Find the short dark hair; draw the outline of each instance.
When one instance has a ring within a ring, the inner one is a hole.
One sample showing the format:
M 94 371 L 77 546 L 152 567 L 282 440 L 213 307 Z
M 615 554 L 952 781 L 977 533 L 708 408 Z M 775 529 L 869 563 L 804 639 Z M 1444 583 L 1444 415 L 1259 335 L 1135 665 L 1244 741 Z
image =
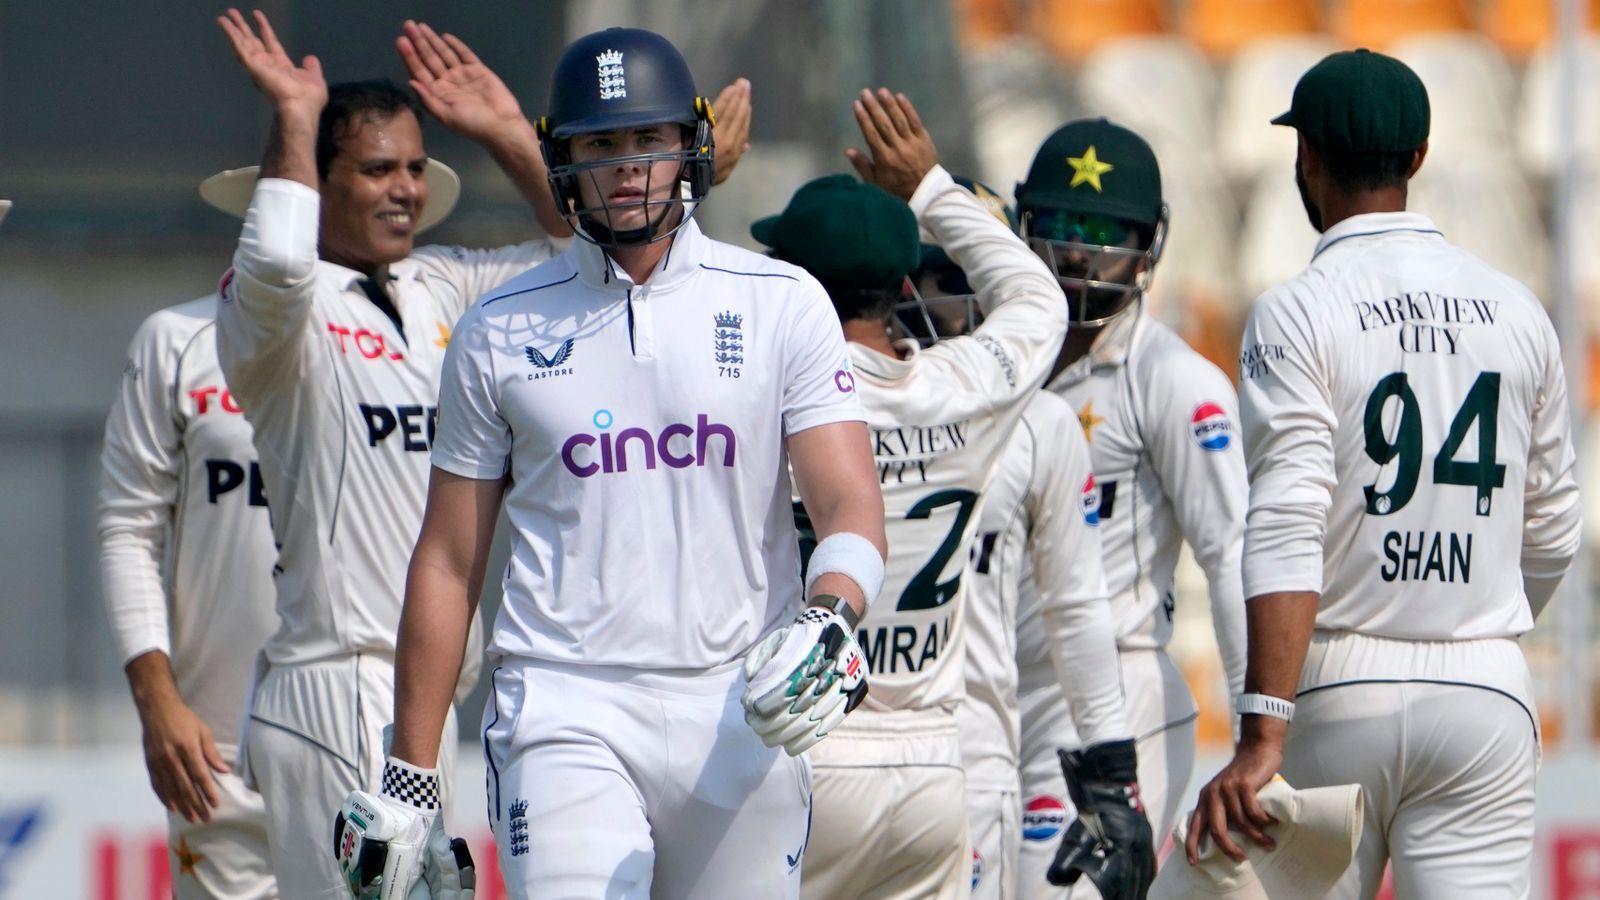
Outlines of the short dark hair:
M 1340 190 L 1348 192 L 1369 191 L 1389 188 L 1404 187 L 1409 178 L 1411 164 L 1415 150 L 1397 152 L 1379 151 L 1365 152 L 1334 150 L 1313 145 L 1334 186 Z
M 839 287 L 823 282 L 823 286 L 828 294 L 841 323 L 857 319 L 886 323 L 893 317 L 896 305 L 902 297 L 902 287 L 886 288 Z
M 319 178 L 326 180 L 332 159 L 337 155 L 340 141 L 352 131 L 351 124 L 359 118 L 365 122 L 384 123 L 403 110 L 411 111 L 421 124 L 423 115 L 420 102 L 414 93 L 386 78 L 361 81 L 336 83 L 328 88 L 328 100 L 320 115 L 316 149 L 316 161 Z

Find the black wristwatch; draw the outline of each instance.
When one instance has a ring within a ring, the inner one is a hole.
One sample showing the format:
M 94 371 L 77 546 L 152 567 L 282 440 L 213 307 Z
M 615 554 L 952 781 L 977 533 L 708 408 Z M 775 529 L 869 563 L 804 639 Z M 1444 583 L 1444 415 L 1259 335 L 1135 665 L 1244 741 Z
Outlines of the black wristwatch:
M 846 599 L 836 595 L 818 594 L 811 597 L 808 602 L 808 606 L 828 609 L 840 616 L 852 633 L 860 623 L 860 616 Z

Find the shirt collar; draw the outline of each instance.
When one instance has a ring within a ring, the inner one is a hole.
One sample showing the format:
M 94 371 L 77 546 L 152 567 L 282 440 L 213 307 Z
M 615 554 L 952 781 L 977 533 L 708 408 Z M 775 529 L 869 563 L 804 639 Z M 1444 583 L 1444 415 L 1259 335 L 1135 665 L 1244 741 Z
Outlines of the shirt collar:
M 1352 239 L 1380 235 L 1400 231 L 1420 232 L 1436 235 L 1442 238 L 1442 234 L 1429 218 L 1419 213 L 1402 211 L 1360 214 L 1346 218 L 1327 229 L 1320 238 L 1312 257 L 1313 261 L 1334 244 Z
M 685 281 L 697 270 L 706 253 L 709 241 L 700 230 L 692 216 L 670 239 L 671 245 L 646 281 L 653 292 L 667 290 Z M 628 288 L 635 285 L 627 272 L 612 262 L 601 247 L 579 237 L 574 244 L 580 278 L 591 286 Z
M 1126 363 L 1133 342 L 1144 318 L 1142 296 L 1105 325 L 1092 343 L 1087 354 L 1062 370 L 1058 376 L 1051 381 L 1052 385 L 1077 383 L 1087 378 L 1094 369 L 1109 366 L 1120 366 Z
M 359 283 L 367 277 L 363 273 L 326 260 L 318 260 L 323 272 L 342 291 L 361 291 Z M 388 267 L 388 279 L 391 284 L 415 280 L 421 276 L 421 268 L 412 259 L 408 258 L 392 264 Z

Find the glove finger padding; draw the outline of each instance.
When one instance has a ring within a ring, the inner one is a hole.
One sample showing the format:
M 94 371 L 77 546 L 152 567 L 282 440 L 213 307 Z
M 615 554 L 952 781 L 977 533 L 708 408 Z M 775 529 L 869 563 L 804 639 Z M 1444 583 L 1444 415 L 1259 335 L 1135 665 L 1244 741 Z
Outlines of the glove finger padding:
M 1079 818 L 1068 830 L 1046 876 L 1052 884 L 1069 885 L 1085 874 L 1106 900 L 1144 900 L 1155 875 L 1154 844 L 1152 831 L 1140 800 L 1136 776 L 1137 760 L 1133 740 L 1106 742 L 1072 752 L 1058 751 L 1070 796 L 1078 810 Z
M 469 849 L 465 840 L 458 837 L 452 838 L 445 834 L 437 822 L 428 840 L 428 851 L 424 869 L 425 878 L 431 900 L 473 900 L 475 893 L 475 866 Z
M 791 624 L 767 637 L 748 653 L 744 667 L 747 683 L 742 699 L 747 722 L 767 746 L 783 746 L 791 756 L 800 754 L 830 732 L 866 695 L 866 664 L 857 644 L 838 614 L 818 608 L 808 608 Z

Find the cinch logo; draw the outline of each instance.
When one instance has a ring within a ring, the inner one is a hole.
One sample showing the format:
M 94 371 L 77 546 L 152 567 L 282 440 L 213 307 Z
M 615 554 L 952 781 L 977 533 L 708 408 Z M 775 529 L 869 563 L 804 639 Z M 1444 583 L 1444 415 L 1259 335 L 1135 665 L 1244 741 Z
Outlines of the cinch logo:
M 1038 795 L 1027 802 L 1022 816 L 1023 836 L 1026 841 L 1048 841 L 1060 834 L 1066 822 L 1066 809 L 1060 800 L 1050 795 Z
M 1097 526 L 1100 521 L 1101 493 L 1091 473 L 1082 487 L 1081 506 L 1085 521 L 1092 526 Z
M 1224 410 L 1217 403 L 1206 401 L 1196 407 L 1191 417 L 1191 433 L 1196 443 L 1206 451 L 1222 451 L 1228 447 L 1231 439 L 1232 424 Z
M 594 414 L 593 423 L 600 434 L 580 433 L 572 435 L 562 444 L 561 457 L 567 469 L 579 478 L 587 478 L 600 473 L 612 474 L 629 471 L 629 450 L 634 450 L 633 468 L 656 469 L 658 460 L 674 469 L 705 466 L 711 438 L 721 437 L 721 460 L 724 467 L 733 467 L 736 453 L 736 439 L 731 427 L 711 422 L 706 414 L 697 414 L 696 426 L 680 423 L 668 424 L 657 436 L 640 427 L 624 428 L 614 436 L 608 431 L 615 419 L 609 410 L 601 409 Z

